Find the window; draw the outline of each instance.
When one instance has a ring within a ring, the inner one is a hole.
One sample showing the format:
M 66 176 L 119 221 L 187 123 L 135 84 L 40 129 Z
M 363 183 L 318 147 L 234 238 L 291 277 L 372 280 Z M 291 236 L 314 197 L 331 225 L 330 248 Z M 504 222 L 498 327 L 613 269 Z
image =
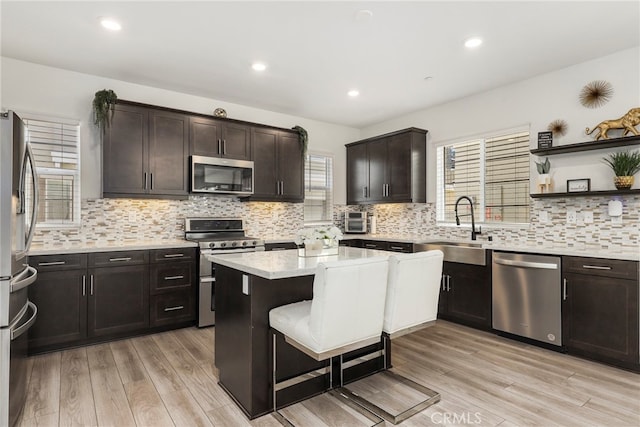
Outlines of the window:
M 37 215 L 37 227 L 80 226 L 80 174 L 79 163 L 80 127 L 78 122 L 61 119 L 30 118 L 22 117 L 28 128 L 28 137 L 34 156 L 36 171 L 38 176 L 39 205 Z
M 474 220 L 479 223 L 529 223 L 529 131 L 521 131 L 444 145 L 437 148 L 437 218 L 439 222 L 455 222 L 455 202 L 461 195 L 469 196 L 474 202 Z M 469 204 L 465 201 L 460 204 L 458 211 L 459 216 L 471 214 Z
M 304 220 L 305 224 L 333 223 L 333 156 L 316 153 L 308 153 L 305 160 L 305 188 L 304 211 Z

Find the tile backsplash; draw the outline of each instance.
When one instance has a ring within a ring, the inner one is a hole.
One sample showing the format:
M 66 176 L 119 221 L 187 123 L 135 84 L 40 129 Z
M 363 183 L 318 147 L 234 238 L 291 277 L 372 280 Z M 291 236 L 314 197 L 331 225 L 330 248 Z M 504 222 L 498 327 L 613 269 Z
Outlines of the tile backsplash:
M 237 217 L 244 218 L 247 235 L 268 238 L 285 238 L 293 236 L 304 225 L 302 204 L 284 203 L 242 202 L 235 198 L 225 197 L 192 196 L 187 200 L 106 199 L 87 199 L 82 201 L 81 227 L 71 229 L 38 230 L 34 238 L 34 244 L 61 246 L 88 243 L 94 244 L 123 242 L 182 239 L 184 234 L 184 218 L 202 216 Z M 531 208 L 531 221 L 529 225 L 518 227 L 485 226 L 479 239 L 484 240 L 491 235 L 495 242 L 545 246 L 560 245 L 579 249 L 628 250 L 640 249 L 640 196 L 624 197 L 622 218 L 619 223 L 608 215 L 608 204 L 610 196 L 565 198 L 534 199 Z M 359 206 L 334 205 L 334 223 L 344 229 L 344 212 L 362 210 L 377 216 L 377 234 L 394 235 L 416 235 L 426 238 L 469 239 L 469 228 L 436 225 L 435 204 L 390 204 Z M 576 223 L 567 224 L 567 211 L 576 211 Z M 593 221 L 589 222 L 588 214 L 593 216 Z

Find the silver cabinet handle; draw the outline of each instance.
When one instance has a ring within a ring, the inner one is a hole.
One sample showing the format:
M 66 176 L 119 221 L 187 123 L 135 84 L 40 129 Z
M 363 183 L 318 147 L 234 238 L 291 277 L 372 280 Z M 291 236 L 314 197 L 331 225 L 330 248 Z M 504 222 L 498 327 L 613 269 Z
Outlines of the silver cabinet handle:
M 153 173 L 148 174 L 150 175 L 150 190 L 153 190 Z
M 441 281 L 442 285 L 442 290 L 443 292 L 446 291 L 446 287 L 445 283 L 446 279 L 445 277 L 446 277 L 443 273 Z
M 226 140 L 223 139 L 222 143 L 223 151 L 223 155 L 226 155 L 227 154 L 226 145 Z
M 567 282 L 566 278 L 564 279 L 563 280 L 563 300 L 566 300 L 567 298 Z
M 447 275 L 447 292 L 451 291 L 450 290 L 450 280 L 451 276 L 449 275 Z
M 130 261 L 133 258 L 129 257 L 122 257 L 120 258 L 110 258 L 109 261 L 112 262 Z
M 217 153 L 219 154 L 223 154 L 221 153 L 222 151 L 221 149 L 222 141 L 223 140 L 219 139 L 217 140 L 218 146 Z
M 585 269 L 604 270 L 610 270 L 613 269 L 609 266 L 602 266 L 586 265 L 581 266 Z
M 366 198 L 366 186 L 363 186 L 363 198 Z
M 143 177 L 143 189 L 146 190 L 147 188 L 147 174 L 148 173 L 144 172 Z
M 176 276 L 167 276 L 163 279 L 166 280 L 174 280 L 183 279 L 184 277 L 183 275 L 180 275 Z
M 182 253 L 178 253 L 174 254 L 166 254 L 165 253 L 164 258 L 175 258 L 184 257 L 184 254 Z
M 67 263 L 64 261 L 54 261 L 52 262 L 40 262 L 39 261 L 38 266 L 46 266 L 63 265 Z
M 82 277 L 82 296 L 86 296 L 86 277 L 84 274 Z
M 94 276 L 92 273 L 90 276 L 90 295 L 93 296 L 94 292 Z
M 365 244 L 365 248 L 372 248 L 372 249 L 376 248 L 376 245 L 374 244 Z
M 400 251 L 404 250 L 404 247 L 395 246 L 391 246 L 390 249 L 395 250 L 402 250 Z
M 181 306 L 177 306 L 164 308 L 165 313 L 166 312 L 180 310 L 184 309 L 184 306 L 180 305 Z
M 558 265 L 553 263 L 528 262 L 522 261 L 515 261 L 504 259 L 494 258 L 494 263 L 498 264 L 510 266 L 527 268 L 542 269 L 550 269 L 554 270 L 558 269 Z
M 200 278 L 200 283 L 209 283 L 217 281 L 214 279 L 216 278 L 211 277 Z
M 276 248 L 272 248 L 271 251 L 280 251 L 287 250 L 287 248 L 283 247 L 274 247 Z

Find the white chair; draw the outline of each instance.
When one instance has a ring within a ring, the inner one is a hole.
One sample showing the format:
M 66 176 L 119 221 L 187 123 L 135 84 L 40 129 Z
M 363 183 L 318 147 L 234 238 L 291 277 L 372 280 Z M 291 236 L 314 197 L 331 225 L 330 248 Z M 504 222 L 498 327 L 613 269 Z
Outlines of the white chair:
M 361 381 L 370 383 L 401 384 L 415 390 L 414 398 L 418 401 L 408 403 L 408 408 L 398 409 L 394 402 L 394 414 L 382 407 L 389 406 L 388 401 L 383 404 L 373 404 L 373 392 L 366 399 L 353 390 L 358 389 L 357 382 L 338 390 L 365 408 L 388 421 L 396 424 L 440 401 L 440 395 L 436 392 L 388 370 L 386 349 L 390 346 L 390 340 L 432 325 L 436 321 L 443 260 L 443 253 L 438 250 L 410 254 L 394 255 L 389 258 L 389 271 L 383 328 L 385 360 L 385 370 Z
M 320 263 L 316 270 L 313 286 L 313 299 L 286 305 L 272 309 L 268 315 L 271 328 L 283 334 L 286 342 L 317 361 L 328 361 L 327 366 L 323 369 L 305 373 L 278 383 L 277 379 L 276 334 L 273 332 L 273 402 L 274 416 L 284 425 L 292 425 L 278 411 L 277 392 L 283 389 L 297 384 L 304 380 L 329 373 L 329 390 L 333 385 L 332 357 L 380 342 L 381 338 L 387 285 L 388 261 L 386 257 L 374 257 L 361 259 Z M 375 417 L 375 422 L 380 424 L 383 420 Z

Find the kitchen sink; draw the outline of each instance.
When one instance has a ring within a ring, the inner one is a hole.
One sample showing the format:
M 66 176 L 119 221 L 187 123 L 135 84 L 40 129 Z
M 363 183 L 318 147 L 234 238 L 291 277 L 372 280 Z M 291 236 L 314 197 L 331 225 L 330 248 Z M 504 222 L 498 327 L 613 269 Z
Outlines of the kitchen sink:
M 414 249 L 416 252 L 432 250 L 441 250 L 444 254 L 444 261 L 486 266 L 486 250 L 482 246 L 482 242 L 456 242 L 436 241 L 434 242 L 419 243 L 414 245 Z

